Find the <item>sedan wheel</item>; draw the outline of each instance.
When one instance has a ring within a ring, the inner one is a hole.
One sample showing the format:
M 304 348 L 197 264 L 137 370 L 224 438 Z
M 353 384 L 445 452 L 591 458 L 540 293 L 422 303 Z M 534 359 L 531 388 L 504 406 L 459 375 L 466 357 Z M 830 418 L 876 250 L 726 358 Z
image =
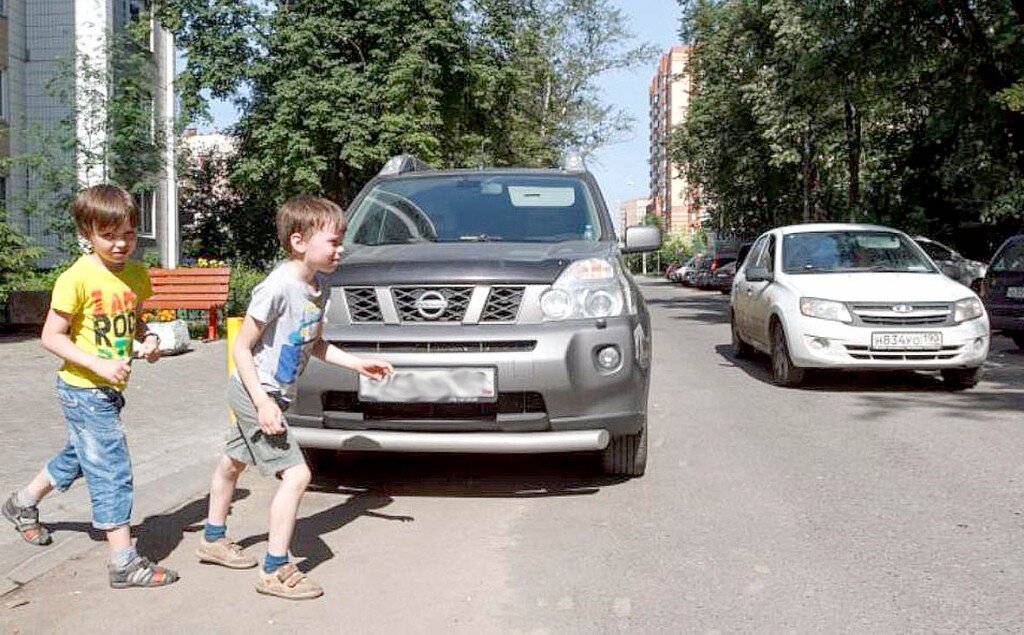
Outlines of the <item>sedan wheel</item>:
M 775 323 L 772 329 L 771 363 L 772 367 L 772 381 L 777 385 L 787 387 L 796 387 L 804 382 L 805 370 L 794 365 L 789 353 L 785 334 L 781 324 Z
M 949 390 L 964 390 L 972 388 L 978 384 L 981 378 L 982 367 L 970 369 L 949 369 L 941 371 L 944 383 Z

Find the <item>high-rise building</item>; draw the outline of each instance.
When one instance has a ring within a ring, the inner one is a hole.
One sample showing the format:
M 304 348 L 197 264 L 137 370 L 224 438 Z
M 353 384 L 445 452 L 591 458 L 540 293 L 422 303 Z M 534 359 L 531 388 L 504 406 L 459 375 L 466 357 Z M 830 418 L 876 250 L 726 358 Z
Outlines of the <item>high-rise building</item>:
M 687 118 L 691 91 L 691 80 L 688 70 L 690 48 L 685 46 L 673 46 L 660 60 L 649 89 L 650 105 L 650 212 L 662 218 L 665 231 L 682 231 L 689 234 L 700 228 L 700 211 L 695 190 L 687 181 L 686 177 L 672 163 L 667 155 L 670 132 Z
M 139 197 L 140 216 L 139 223 L 140 249 L 157 250 L 164 266 L 175 267 L 179 257 L 179 238 L 173 128 L 174 104 L 173 82 L 175 57 L 173 35 L 149 15 L 149 0 L 0 0 L 0 131 L 0 156 L 16 158 L 8 173 L 0 175 L 0 194 L 14 224 L 45 250 L 44 265 L 53 263 L 59 255 L 59 238 L 50 229 L 54 220 L 22 209 L 29 198 L 50 195 L 43 190 L 54 187 L 17 157 L 30 155 L 39 143 L 38 134 L 51 133 L 62 126 L 74 125 L 75 148 L 64 150 L 66 163 L 77 175 L 78 183 L 87 186 L 108 181 L 108 168 L 103 158 L 108 126 L 106 111 L 90 98 L 109 96 L 111 39 L 135 20 L 151 20 L 149 42 L 138 47 L 152 56 L 154 75 L 153 100 L 154 134 L 163 134 L 163 175 L 157 187 Z M 70 77 L 60 83 L 61 93 L 54 91 L 54 80 L 65 74 Z

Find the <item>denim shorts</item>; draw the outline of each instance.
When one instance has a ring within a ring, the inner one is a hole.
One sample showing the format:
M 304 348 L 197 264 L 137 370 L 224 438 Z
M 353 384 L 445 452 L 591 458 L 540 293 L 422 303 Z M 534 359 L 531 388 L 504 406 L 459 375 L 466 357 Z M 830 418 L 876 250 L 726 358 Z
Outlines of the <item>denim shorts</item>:
M 132 467 L 125 432 L 119 416 L 125 402 L 121 392 L 109 387 L 83 388 L 72 386 L 57 378 L 57 393 L 62 405 L 67 427 L 68 437 L 65 447 L 46 464 L 45 469 L 50 480 L 57 489 L 65 492 L 78 477 L 85 477 L 92 504 L 92 523 L 95 528 L 105 530 L 129 524 L 133 501 Z

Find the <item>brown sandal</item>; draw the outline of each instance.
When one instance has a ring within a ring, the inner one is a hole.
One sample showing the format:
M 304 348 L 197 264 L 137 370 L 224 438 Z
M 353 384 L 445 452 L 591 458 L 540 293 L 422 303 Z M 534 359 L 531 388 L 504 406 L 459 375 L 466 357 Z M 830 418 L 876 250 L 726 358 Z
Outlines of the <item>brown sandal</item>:
M 321 596 L 324 588 L 311 580 L 292 563 L 287 563 L 268 575 L 260 569 L 255 586 L 255 590 L 260 593 L 293 600 L 312 599 Z

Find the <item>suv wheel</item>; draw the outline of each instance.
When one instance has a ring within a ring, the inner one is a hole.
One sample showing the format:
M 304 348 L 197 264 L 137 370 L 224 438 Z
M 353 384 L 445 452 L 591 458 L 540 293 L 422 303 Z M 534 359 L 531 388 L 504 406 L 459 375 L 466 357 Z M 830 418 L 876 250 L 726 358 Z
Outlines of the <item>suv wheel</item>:
M 605 474 L 641 477 L 645 472 L 647 456 L 647 421 L 645 416 L 640 431 L 636 434 L 614 437 L 610 440 L 608 446 L 602 451 L 602 466 Z
M 730 310 L 730 321 L 732 341 L 732 350 L 735 357 L 740 358 L 746 358 L 752 355 L 753 349 L 742 338 L 738 330 L 736 323 L 735 313 Z
M 949 390 L 963 390 L 972 388 L 978 384 L 981 378 L 982 372 L 982 367 L 970 369 L 947 369 L 941 371 L 944 383 Z
M 771 336 L 772 343 L 771 350 L 772 381 L 777 385 L 787 387 L 796 387 L 803 383 L 805 376 L 805 369 L 795 366 L 789 353 L 784 329 L 779 322 L 774 322 L 772 327 Z
M 1024 350 L 1024 333 L 1016 333 L 1011 336 L 1014 342 L 1018 348 Z

